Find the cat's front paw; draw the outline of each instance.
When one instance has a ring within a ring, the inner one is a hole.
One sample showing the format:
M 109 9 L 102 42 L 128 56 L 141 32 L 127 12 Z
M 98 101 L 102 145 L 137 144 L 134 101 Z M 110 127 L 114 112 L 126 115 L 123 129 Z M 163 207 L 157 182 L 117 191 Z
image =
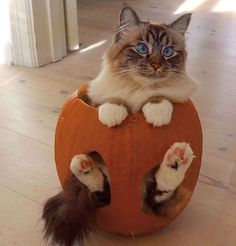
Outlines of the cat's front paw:
M 172 103 L 167 100 L 163 100 L 159 103 L 153 103 L 149 102 L 144 105 L 142 109 L 144 115 L 146 119 L 146 121 L 154 126 L 160 126 L 165 125 L 170 123 L 173 110 L 173 108 Z
M 115 104 L 109 103 L 105 103 L 99 106 L 99 119 L 101 122 L 109 127 L 112 127 L 120 124 L 125 120 L 128 115 L 128 113 L 127 108 L 122 105 Z

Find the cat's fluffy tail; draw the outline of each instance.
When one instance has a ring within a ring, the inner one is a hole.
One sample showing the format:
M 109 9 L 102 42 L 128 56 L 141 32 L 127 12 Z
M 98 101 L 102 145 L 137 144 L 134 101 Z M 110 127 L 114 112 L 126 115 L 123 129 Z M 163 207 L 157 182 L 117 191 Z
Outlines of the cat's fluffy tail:
M 45 234 L 46 240 L 51 239 L 53 243 L 65 246 L 72 246 L 75 241 L 77 241 L 81 244 L 78 245 L 83 245 L 84 240 L 88 237 L 89 232 L 92 230 L 93 220 L 95 216 L 96 208 L 91 196 L 91 194 L 83 184 L 79 182 L 77 178 L 73 175 L 71 175 L 64 187 L 64 190 L 55 196 L 49 199 L 46 203 L 43 210 L 42 219 L 44 220 Z

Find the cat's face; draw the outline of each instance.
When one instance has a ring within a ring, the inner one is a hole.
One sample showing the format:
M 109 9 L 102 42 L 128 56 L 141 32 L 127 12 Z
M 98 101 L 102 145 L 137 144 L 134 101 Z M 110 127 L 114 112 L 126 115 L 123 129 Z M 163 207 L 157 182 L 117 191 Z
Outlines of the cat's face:
M 134 10 L 129 7 L 125 7 L 121 12 L 120 17 L 120 27 L 114 38 L 114 42 L 108 50 L 106 56 L 111 65 L 112 71 L 115 74 L 123 76 L 127 76 L 143 83 L 151 83 L 162 80 L 166 78 L 170 78 L 176 77 L 177 73 L 180 77 L 181 72 L 184 71 L 185 65 L 186 55 L 184 38 L 184 34 L 190 21 L 191 15 L 187 14 L 181 17 L 173 23 L 169 25 L 162 24 L 158 25 L 140 21 Z

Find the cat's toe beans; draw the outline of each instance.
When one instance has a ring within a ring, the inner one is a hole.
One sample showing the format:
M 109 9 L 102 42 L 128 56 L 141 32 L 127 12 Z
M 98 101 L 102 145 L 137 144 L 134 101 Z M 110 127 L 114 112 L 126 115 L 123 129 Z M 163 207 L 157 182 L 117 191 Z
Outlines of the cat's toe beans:
M 109 103 L 103 103 L 99 108 L 99 119 L 101 122 L 109 127 L 112 127 L 120 124 L 125 120 L 128 115 L 128 113 L 127 108 L 122 105 L 120 105 Z
M 165 158 L 165 163 L 169 166 L 177 170 L 180 165 L 183 165 L 187 167 L 190 165 L 194 157 L 193 152 L 193 151 L 188 143 L 183 142 L 181 143 L 177 143 L 173 144 L 169 150 L 167 151 L 164 160 Z
M 170 123 L 173 110 L 173 107 L 171 103 L 167 100 L 163 100 L 159 103 L 148 103 L 143 106 L 142 110 L 146 119 L 146 121 L 154 126 L 160 126 L 165 125 Z
M 71 162 L 70 164 L 70 168 L 73 174 L 78 175 L 84 174 L 88 174 L 91 170 L 93 166 L 94 165 L 92 161 L 87 155 L 83 154 L 80 154 L 73 157 Z

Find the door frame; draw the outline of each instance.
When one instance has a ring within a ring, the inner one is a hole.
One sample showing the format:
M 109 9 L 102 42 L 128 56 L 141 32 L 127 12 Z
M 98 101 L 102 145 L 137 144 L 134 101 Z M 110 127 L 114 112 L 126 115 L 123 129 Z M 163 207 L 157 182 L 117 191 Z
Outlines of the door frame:
M 78 23 L 78 11 L 77 0 L 64 0 L 65 14 L 66 31 L 67 43 L 67 48 L 70 52 L 71 51 L 79 49 L 79 42 Z
M 21 65 L 31 67 L 37 67 L 61 60 L 67 54 L 67 50 L 71 50 L 78 49 L 78 41 L 77 0 L 11 0 L 9 8 L 10 12 L 11 40 L 12 38 L 12 64 L 17 65 Z M 69 14 L 70 10 L 74 14 Z

